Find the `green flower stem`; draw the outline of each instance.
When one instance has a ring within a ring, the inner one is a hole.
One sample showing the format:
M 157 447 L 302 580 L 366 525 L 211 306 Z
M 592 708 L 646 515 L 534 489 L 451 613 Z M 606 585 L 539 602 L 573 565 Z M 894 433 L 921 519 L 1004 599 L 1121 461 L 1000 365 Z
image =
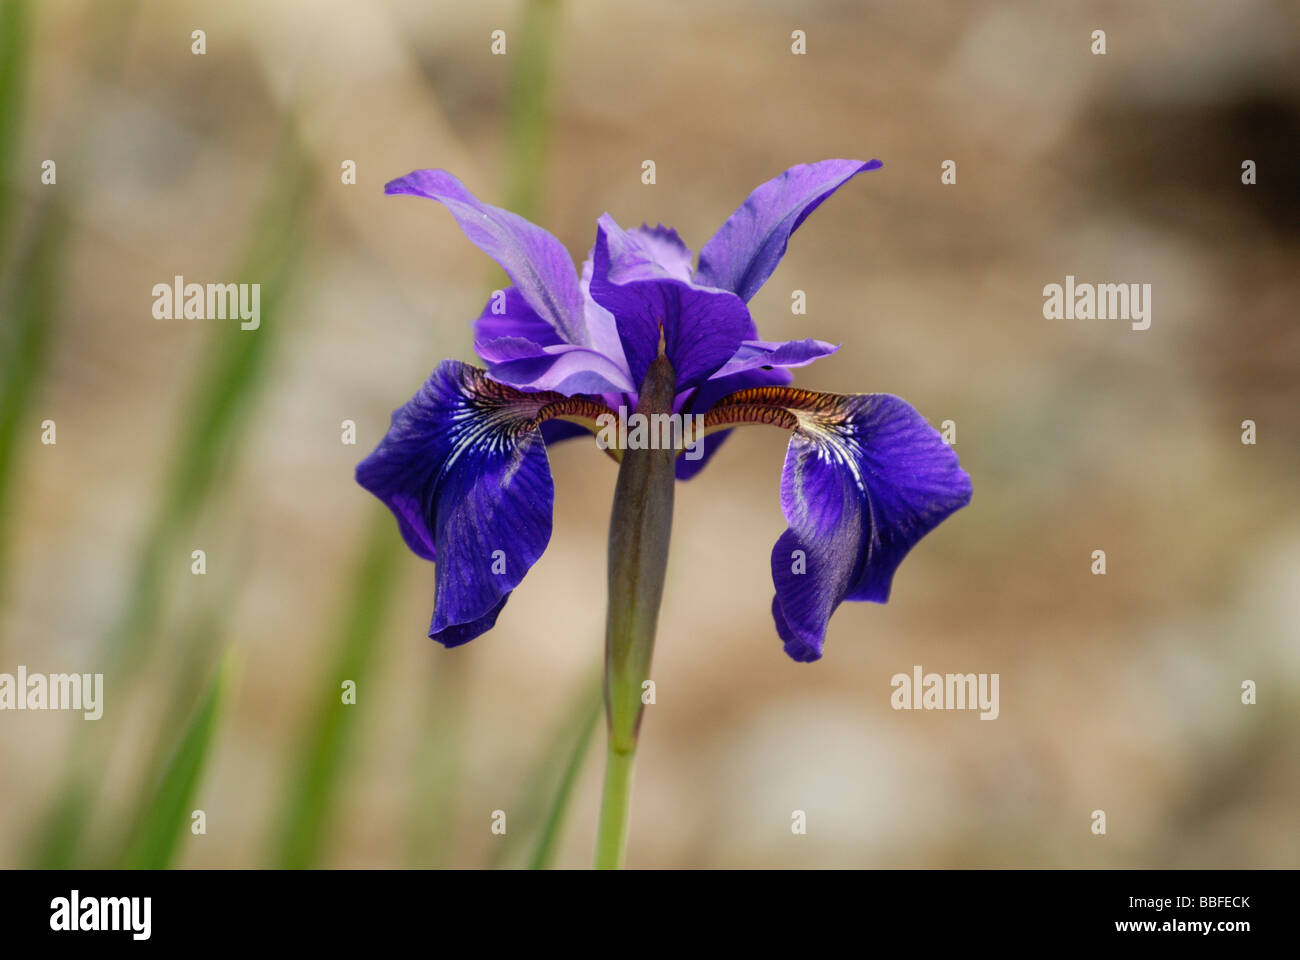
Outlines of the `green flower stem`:
M 624 449 L 612 509 L 609 543 L 605 684 L 608 742 L 608 754 L 595 863 L 597 869 L 616 869 L 622 865 L 626 844 L 633 765 L 643 706 L 643 683 L 649 678 L 658 614 L 663 590 L 672 521 L 675 474 L 673 449 Z M 675 373 L 662 353 L 651 364 L 640 392 L 637 414 L 671 413 L 675 387 Z
M 597 869 L 618 869 L 622 867 L 626 847 L 628 818 L 630 807 L 632 774 L 635 756 L 634 749 L 623 752 L 616 750 L 611 742 L 608 750 L 595 865 Z

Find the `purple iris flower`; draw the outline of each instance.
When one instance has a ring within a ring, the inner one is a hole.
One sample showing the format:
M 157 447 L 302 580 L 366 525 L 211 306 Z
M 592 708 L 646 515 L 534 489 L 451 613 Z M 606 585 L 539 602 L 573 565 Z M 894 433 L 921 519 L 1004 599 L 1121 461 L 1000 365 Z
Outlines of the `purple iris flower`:
M 971 497 L 971 481 L 939 434 L 907 402 L 886 394 L 833 395 L 792 388 L 789 368 L 805 365 L 839 348 L 814 339 L 775 342 L 761 340 L 746 304 L 774 271 L 793 233 L 814 209 L 851 178 L 882 164 L 838 159 L 794 167 L 756 188 L 703 247 L 694 268 L 692 253 L 673 230 L 660 226 L 623 229 L 606 213 L 598 222 L 595 243 L 579 274 L 564 247 L 548 232 L 513 213 L 478 201 L 455 177 L 441 170 L 420 170 L 386 184 L 386 193 L 423 196 L 445 205 L 469 239 L 502 266 L 514 285 L 493 294 L 474 326 L 475 348 L 487 369 L 443 360 L 416 395 L 394 413 L 388 434 L 357 469 L 357 481 L 390 507 L 411 550 L 436 564 L 434 610 L 429 635 L 450 648 L 491 629 L 509 596 L 547 546 L 552 530 L 553 485 L 545 445 L 597 428 L 597 419 L 622 406 L 634 409 L 650 363 L 663 351 L 676 375 L 673 413 L 703 414 L 709 435 L 699 459 L 676 458 L 677 478 L 689 479 L 714 455 L 731 427 L 759 422 L 792 432 L 779 489 L 788 527 L 772 549 L 773 618 L 788 655 L 800 662 L 821 657 L 829 617 L 843 600 L 886 602 L 895 570 L 912 546 Z

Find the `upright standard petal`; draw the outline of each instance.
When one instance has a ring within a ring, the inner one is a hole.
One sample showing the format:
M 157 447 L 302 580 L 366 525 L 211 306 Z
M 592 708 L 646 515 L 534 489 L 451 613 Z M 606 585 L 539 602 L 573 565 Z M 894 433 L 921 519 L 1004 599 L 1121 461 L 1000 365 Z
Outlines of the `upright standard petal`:
M 582 345 L 590 343 L 584 321 L 583 300 L 575 267 L 563 245 L 551 234 L 514 213 L 481 202 L 456 178 L 445 170 L 417 170 L 388 183 L 384 189 L 387 194 L 408 194 L 432 199 L 446 206 L 469 239 L 503 268 L 529 306 L 567 342 Z
M 809 214 L 841 186 L 859 173 L 880 168 L 882 162 L 837 159 L 793 167 L 755 189 L 700 251 L 696 280 L 700 283 L 732 291 L 748 302 L 775 269 L 787 248 L 789 238 Z
M 971 482 L 951 448 L 913 408 L 899 398 L 883 394 L 840 396 L 777 387 L 748 390 L 722 399 L 706 417 L 706 426 L 763 421 L 792 429 L 781 484 L 782 507 L 789 526 L 772 549 L 771 566 L 776 592 L 772 612 L 787 653 L 797 661 L 813 661 L 821 657 L 829 617 L 844 599 L 886 602 L 895 570 L 912 547 L 947 516 L 970 502 Z
M 590 288 L 594 301 L 614 315 L 633 381 L 639 387 L 651 362 L 657 354 L 662 330 L 666 353 L 674 369 L 679 392 L 703 383 L 736 353 L 742 342 L 755 336 L 754 325 L 743 302 L 731 292 L 703 287 L 674 275 L 671 266 L 666 266 L 642 234 L 621 229 L 607 213 L 599 221 Z
M 662 223 L 652 228 L 645 224 L 638 228 L 633 228 L 625 232 L 637 240 L 637 255 L 648 255 L 669 276 L 682 281 L 690 281 L 693 274 L 692 262 L 693 254 L 674 229 L 666 227 Z
M 509 595 L 544 551 L 551 534 L 553 487 L 540 426 L 547 418 L 568 414 L 597 415 L 588 402 L 549 393 L 523 393 L 490 380 L 482 370 L 451 360 L 442 362 L 414 398 L 395 412 L 388 433 L 375 450 L 356 469 L 358 483 L 381 499 L 394 513 L 406 542 L 420 557 L 436 561 L 434 611 L 428 635 L 450 647 L 468 641 L 491 627 Z

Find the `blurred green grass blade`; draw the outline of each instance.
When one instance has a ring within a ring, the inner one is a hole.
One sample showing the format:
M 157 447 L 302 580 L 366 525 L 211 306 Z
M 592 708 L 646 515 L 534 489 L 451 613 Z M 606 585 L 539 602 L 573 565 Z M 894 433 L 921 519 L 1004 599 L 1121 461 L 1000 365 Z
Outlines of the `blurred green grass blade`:
M 30 5 L 24 0 L 0 0 L 0 293 L 7 322 L 0 325 L 0 593 L 2 602 L 6 559 L 4 546 L 10 542 L 6 524 L 19 435 L 46 367 L 57 320 L 66 250 L 77 190 L 74 185 L 60 185 L 36 218 L 28 256 L 9 262 L 17 195 L 15 170 L 24 118 L 27 74 L 32 43 Z M 50 868 L 65 868 L 74 865 L 85 828 L 93 809 L 96 758 L 86 756 L 84 736 L 73 748 L 70 766 L 54 799 L 23 848 L 29 862 Z M 122 38 L 134 22 L 135 3 L 100 9 L 95 35 L 99 38 L 93 57 L 99 83 L 109 83 L 121 62 Z
M 530 220 L 536 220 L 544 181 L 550 119 L 550 96 L 562 13 L 560 0 L 527 0 L 524 7 L 517 49 L 514 53 L 507 108 L 507 208 Z
M 78 866 L 79 841 L 90 815 L 91 791 L 87 778 L 79 771 L 71 777 L 65 778 L 45 816 L 36 824 L 25 844 L 25 862 L 43 869 L 62 870 Z
M 226 693 L 231 684 L 232 656 L 228 653 L 224 658 L 186 729 L 152 797 L 140 815 L 137 829 L 121 865 L 128 868 L 163 869 L 171 865 L 178 841 L 191 817 L 193 800 L 209 757 L 215 729 L 219 721 Z
M 596 685 L 597 696 L 588 695 L 587 713 L 581 720 L 576 738 L 543 823 L 537 843 L 529 863 L 529 869 L 547 869 L 552 865 L 575 784 L 587 754 L 603 710 L 604 701 L 602 686 Z
M 391 515 L 385 508 L 375 507 L 351 595 L 335 639 L 333 657 L 317 695 L 318 706 L 306 727 L 297 753 L 298 767 L 289 789 L 273 844 L 276 865 L 282 868 L 308 868 L 316 866 L 322 856 L 347 749 L 363 707 L 375 697 L 364 685 L 382 640 L 395 589 L 398 569 L 405 552 Z M 348 679 L 356 683 L 356 704 L 342 703 L 342 683 Z
M 118 679 L 118 696 L 128 698 L 131 682 L 145 672 L 139 668 L 150 652 L 169 570 L 176 566 L 177 544 L 200 507 L 232 470 L 241 439 L 240 428 L 255 405 L 278 328 L 279 307 L 284 303 L 302 251 L 310 197 L 310 162 L 288 117 L 264 201 L 238 271 L 237 282 L 260 282 L 262 323 L 256 332 L 227 326 L 213 330 L 170 457 L 171 466 L 160 499 L 139 552 L 135 574 L 124 605 L 108 634 L 103 655 Z M 76 804 L 56 798 L 51 804 L 55 814 L 41 826 L 34 866 L 49 868 L 70 865 L 83 854 L 86 819 L 82 814 L 93 804 Z M 93 798 L 114 726 L 106 716 L 74 741 L 69 759 L 71 770 L 62 782 L 62 790 L 87 792 Z
M 17 192 L 14 186 L 14 167 L 21 139 L 28 63 L 30 8 L 26 0 L 0 0 L 0 263 L 4 262 L 7 253 Z
M 311 179 L 308 159 L 289 118 L 269 190 L 235 283 L 260 283 L 262 324 L 255 332 L 227 324 L 214 328 L 174 447 L 163 492 L 142 547 L 127 603 L 110 633 L 108 656 L 114 662 L 131 666 L 147 655 L 161 612 L 161 601 L 168 570 L 175 567 L 175 544 L 217 484 L 229 476 L 241 440 L 240 429 L 259 397 L 269 357 L 282 327 L 280 313 L 302 250 Z
M 414 788 L 411 793 L 404 851 L 407 866 L 414 869 L 426 869 L 444 864 L 453 848 L 455 839 L 456 787 L 465 759 L 461 725 L 466 705 L 470 659 L 462 655 L 449 654 L 440 648 L 429 649 L 433 667 L 432 683 L 426 688 L 420 718 L 422 733 L 419 737 L 414 759 Z
M 9 503 L 20 434 L 36 387 L 45 370 L 59 290 L 67 225 L 60 194 L 44 211 L 27 254 L 16 263 L 9 263 L 18 193 L 15 169 L 22 133 L 30 43 L 30 5 L 24 0 L 0 0 L 0 288 L 5 323 L 0 324 L 0 604 L 3 600 L 7 556 Z
M 61 203 L 57 199 L 39 218 L 29 250 L 19 263 L 14 288 L 5 303 L 7 322 L 0 326 L 0 600 L 5 582 L 7 546 L 12 541 L 7 527 L 11 513 L 9 501 L 20 443 L 37 444 L 39 422 L 29 420 L 33 397 L 47 367 L 61 290 L 68 223 Z
M 548 738 L 539 758 L 530 769 L 510 810 L 510 830 L 505 841 L 498 844 L 489 866 L 496 868 L 519 865 L 539 857 L 539 844 L 547 844 L 543 834 L 549 829 L 559 832 L 568 798 L 565 781 L 579 772 L 585 751 L 584 740 L 604 704 L 602 680 L 598 677 L 584 682 Z M 523 844 L 532 844 L 532 849 L 526 854 L 520 849 Z
M 177 650 L 175 655 L 180 661 L 170 685 L 167 704 L 156 723 L 157 727 L 152 748 L 144 758 L 135 780 L 140 791 L 133 809 L 137 812 L 145 809 L 151 800 L 153 785 L 162 782 L 176 745 L 176 731 L 184 729 L 194 710 L 194 705 L 201 701 L 215 671 L 221 668 L 221 650 L 227 610 L 233 602 L 233 591 L 226 590 L 213 597 L 206 606 L 188 619 L 176 633 L 193 639 L 184 647 Z M 108 842 L 82 854 L 82 866 L 112 866 L 122 851 L 119 838 Z M 121 833 L 114 831 L 111 836 L 116 838 L 127 832 L 136 821 L 129 820 Z

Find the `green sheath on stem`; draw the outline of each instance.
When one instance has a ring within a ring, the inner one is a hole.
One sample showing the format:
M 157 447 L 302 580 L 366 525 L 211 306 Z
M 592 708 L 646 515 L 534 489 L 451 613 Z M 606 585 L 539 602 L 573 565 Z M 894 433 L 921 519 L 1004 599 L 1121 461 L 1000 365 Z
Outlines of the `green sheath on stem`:
M 624 449 L 614 497 L 609 538 L 605 689 L 608 735 L 608 756 L 596 855 L 596 868 L 611 869 L 621 867 L 626 843 L 632 769 L 642 710 L 642 685 L 649 677 L 659 608 L 662 596 L 672 523 L 675 449 Z M 641 389 L 636 413 L 672 413 L 676 375 L 662 352 L 651 364 Z

